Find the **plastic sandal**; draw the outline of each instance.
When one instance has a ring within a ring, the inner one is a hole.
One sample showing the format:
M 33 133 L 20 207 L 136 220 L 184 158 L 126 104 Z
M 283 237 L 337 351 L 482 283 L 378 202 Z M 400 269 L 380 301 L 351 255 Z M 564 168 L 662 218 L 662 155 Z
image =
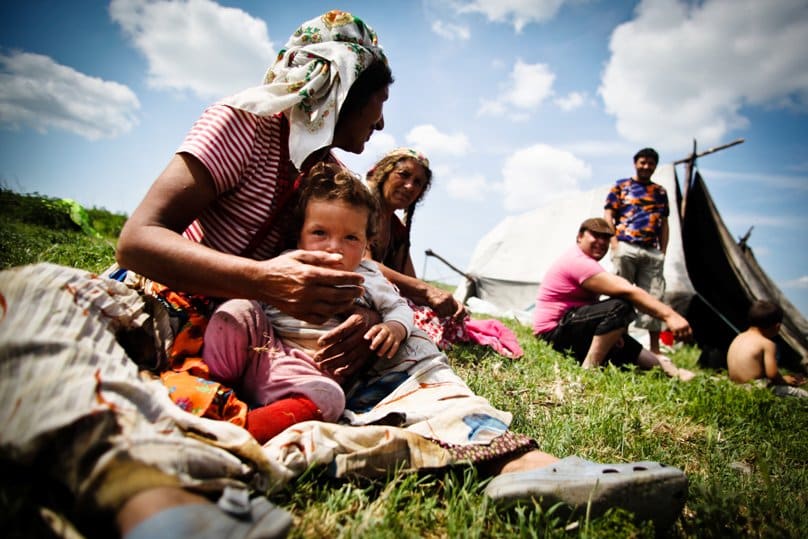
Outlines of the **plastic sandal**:
M 274 505 L 265 498 L 257 497 L 246 501 L 246 507 L 226 507 L 209 504 L 192 504 L 173 507 L 160 512 L 137 525 L 125 535 L 123 539 L 172 539 L 184 537 L 191 537 L 201 539 L 275 539 L 286 537 L 292 525 L 291 515 L 286 511 Z M 230 502 L 241 503 L 231 499 Z
M 530 499 L 537 500 L 542 508 L 546 510 L 561 502 L 575 509 L 589 509 L 590 517 L 599 516 L 612 507 L 620 507 L 633 513 L 638 521 L 653 520 L 657 529 L 670 526 L 681 512 L 687 496 L 688 482 L 686 475 L 679 469 L 648 461 L 620 464 L 598 464 L 575 456 L 562 459 L 551 465 L 530 471 L 502 474 L 494 478 L 485 489 L 485 494 L 500 504 L 507 505 Z

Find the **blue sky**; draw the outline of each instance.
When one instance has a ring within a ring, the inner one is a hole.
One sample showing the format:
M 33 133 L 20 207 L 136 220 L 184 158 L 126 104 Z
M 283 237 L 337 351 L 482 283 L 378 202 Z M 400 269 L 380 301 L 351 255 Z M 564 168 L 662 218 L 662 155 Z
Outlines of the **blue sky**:
M 631 155 L 640 147 L 654 146 L 665 163 L 687 156 L 695 138 L 701 150 L 742 137 L 746 143 L 701 159 L 698 165 L 730 231 L 737 238 L 754 226 L 750 242 L 760 263 L 803 314 L 808 314 L 808 59 L 808 2 L 804 0 L 707 0 L 697 1 L 525 0 L 245 1 L 178 0 L 36 1 L 3 3 L 0 7 L 0 184 L 13 190 L 75 199 L 84 204 L 130 214 L 206 105 L 260 81 L 267 66 L 298 24 L 335 7 L 352 12 L 376 29 L 396 77 L 385 111 L 386 129 L 373 137 L 362 156 L 340 156 L 360 174 L 392 146 L 412 145 L 428 153 L 435 172 L 434 186 L 416 215 L 413 252 L 418 273 L 424 271 L 423 251 L 429 248 L 464 268 L 479 238 L 504 217 L 563 200 L 570 193 L 603 186 L 632 173 Z M 453 281 L 453 273 L 432 258 L 426 265 L 426 278 Z

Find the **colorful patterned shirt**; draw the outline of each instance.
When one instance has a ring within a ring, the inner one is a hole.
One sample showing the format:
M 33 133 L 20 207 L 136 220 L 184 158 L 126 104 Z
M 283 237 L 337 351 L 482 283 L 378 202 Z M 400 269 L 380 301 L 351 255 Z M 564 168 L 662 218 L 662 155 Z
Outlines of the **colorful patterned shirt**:
M 637 181 L 632 178 L 626 178 L 617 181 L 608 194 L 606 199 L 605 208 L 613 211 L 616 224 L 616 236 L 619 241 L 650 247 L 659 247 L 659 241 L 663 220 L 669 216 L 669 206 L 667 192 L 662 186 L 652 182 L 644 184 Z

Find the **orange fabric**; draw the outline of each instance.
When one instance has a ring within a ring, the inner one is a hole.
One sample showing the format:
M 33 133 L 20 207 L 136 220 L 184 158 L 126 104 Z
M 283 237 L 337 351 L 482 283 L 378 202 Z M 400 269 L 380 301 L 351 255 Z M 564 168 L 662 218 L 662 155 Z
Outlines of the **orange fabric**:
M 195 415 L 212 419 L 228 421 L 242 427 L 246 425 L 247 405 L 243 402 L 238 400 L 232 390 L 220 384 L 192 374 L 188 371 L 179 372 L 167 371 L 161 374 L 161 380 L 168 389 L 170 397 L 180 408 Z
M 212 303 L 209 299 L 202 296 L 191 296 L 171 290 L 158 283 L 152 283 L 153 293 L 164 303 L 171 313 L 180 319 L 180 326 L 174 338 L 174 342 L 170 354 L 173 369 L 175 361 L 180 365 L 185 358 L 191 356 L 199 356 L 203 344 L 204 334 L 207 324 L 207 316 L 202 313 L 210 309 Z
M 161 373 L 160 377 L 163 384 L 168 388 L 171 399 L 183 409 L 198 416 L 228 421 L 242 427 L 246 425 L 247 404 L 238 399 L 232 389 L 210 380 L 209 369 L 200 356 L 208 320 L 207 314 L 212 308 L 213 302 L 203 296 L 189 296 L 169 289 L 157 283 L 152 283 L 152 291 L 168 309 L 171 315 L 179 319 L 179 326 L 169 353 L 170 370 Z

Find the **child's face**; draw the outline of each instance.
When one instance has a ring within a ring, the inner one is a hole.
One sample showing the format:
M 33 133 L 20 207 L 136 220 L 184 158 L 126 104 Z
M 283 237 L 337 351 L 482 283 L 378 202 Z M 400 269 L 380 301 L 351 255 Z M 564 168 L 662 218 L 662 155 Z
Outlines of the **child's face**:
M 310 200 L 307 205 L 298 244 L 298 248 L 305 250 L 316 250 L 343 254 L 343 259 L 339 269 L 343 269 L 347 271 L 355 271 L 362 259 L 367 243 L 366 231 L 369 217 L 368 209 L 353 206 L 341 201 Z

